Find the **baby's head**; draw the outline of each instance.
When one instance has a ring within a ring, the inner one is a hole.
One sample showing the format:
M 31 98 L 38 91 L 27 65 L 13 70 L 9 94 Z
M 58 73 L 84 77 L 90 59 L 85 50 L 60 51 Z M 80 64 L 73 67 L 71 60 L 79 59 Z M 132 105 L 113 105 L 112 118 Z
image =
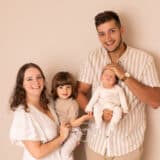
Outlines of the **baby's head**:
M 56 100 L 58 98 L 67 99 L 73 97 L 71 98 L 75 98 L 76 96 L 76 83 L 71 73 L 67 72 L 59 72 L 53 77 L 52 82 L 52 86 L 51 91 L 53 99 Z
M 111 88 L 116 84 L 118 83 L 118 79 L 114 72 L 111 70 L 105 67 L 102 72 L 101 75 L 101 80 L 103 87 L 107 88 Z

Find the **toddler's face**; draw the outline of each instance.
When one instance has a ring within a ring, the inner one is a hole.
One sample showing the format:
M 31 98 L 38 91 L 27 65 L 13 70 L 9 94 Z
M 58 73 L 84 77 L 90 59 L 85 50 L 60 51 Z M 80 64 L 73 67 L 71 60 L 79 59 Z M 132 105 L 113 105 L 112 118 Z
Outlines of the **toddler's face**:
M 116 78 L 115 74 L 112 70 L 106 69 L 105 71 L 104 69 L 103 75 L 102 73 L 101 79 L 103 87 L 109 88 L 113 87 L 116 82 Z
M 58 86 L 57 89 L 57 93 L 58 97 L 62 99 L 66 99 L 70 97 L 72 93 L 72 86 L 70 85 L 60 85 L 62 86 Z

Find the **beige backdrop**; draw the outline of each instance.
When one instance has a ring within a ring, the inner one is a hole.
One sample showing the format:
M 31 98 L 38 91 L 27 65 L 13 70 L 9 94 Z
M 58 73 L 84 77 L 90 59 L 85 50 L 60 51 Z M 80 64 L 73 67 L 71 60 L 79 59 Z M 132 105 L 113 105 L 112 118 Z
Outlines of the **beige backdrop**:
M 96 47 L 100 45 L 98 41 L 94 25 L 94 16 L 99 12 L 105 10 L 114 10 L 120 13 L 122 21 L 125 25 L 126 29 L 125 39 L 128 44 L 145 50 L 151 53 L 156 59 L 157 66 L 160 72 L 160 47 L 159 43 L 160 29 L 160 20 L 159 22 L 160 10 L 159 8 L 160 4 L 159 0 L 136 0 L 132 1 L 126 0 L 47 0 L 0 0 L 0 71 L 1 74 L 0 93 L 0 159 L 9 160 L 13 159 L 16 160 L 21 159 L 21 149 L 11 144 L 8 135 L 8 131 L 11 123 L 12 115 L 8 108 L 8 100 L 13 88 L 17 71 L 21 65 L 27 62 L 33 62 L 39 64 L 44 71 L 48 80 L 48 86 L 49 88 L 51 78 L 55 72 L 65 70 L 72 72 L 77 76 L 79 68 L 88 53 Z M 160 129 L 159 125 L 160 119 L 160 109 L 155 110 L 148 108 L 148 126 L 145 141 L 144 160 L 158 160 L 160 156 Z M 81 156 L 80 151 L 78 151 L 79 157 L 77 159 L 85 160 Z

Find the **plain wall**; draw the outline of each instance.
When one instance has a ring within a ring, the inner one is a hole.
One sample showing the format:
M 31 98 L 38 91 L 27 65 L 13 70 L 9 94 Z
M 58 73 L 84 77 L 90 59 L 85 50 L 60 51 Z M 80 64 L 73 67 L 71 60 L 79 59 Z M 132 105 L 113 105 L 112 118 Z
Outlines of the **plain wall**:
M 146 50 L 155 57 L 158 70 L 160 72 L 160 46 L 159 42 L 160 30 L 160 23 L 159 19 L 160 11 L 159 7 L 160 3 L 158 0 L 136 0 L 132 1 L 124 0 L 76 0 L 6 0 L 0 0 L 0 71 L 1 75 L 0 82 L 0 134 L 0 159 L 8 160 L 12 159 L 16 160 L 21 159 L 22 154 L 22 149 L 11 144 L 9 137 L 9 130 L 12 118 L 12 113 L 10 112 L 8 102 L 14 86 L 16 75 L 18 70 L 24 63 L 33 62 L 41 66 L 46 75 L 48 88 L 50 87 L 50 82 L 53 75 L 58 71 L 66 70 L 73 73 L 77 77 L 80 66 L 89 52 L 100 45 L 94 25 L 94 16 L 99 12 L 106 10 L 115 10 L 120 14 L 122 21 L 126 28 L 125 40 L 129 45 Z M 159 125 L 160 119 L 160 109 L 155 110 L 148 107 L 147 109 L 148 119 L 147 132 L 144 145 L 144 156 L 143 160 L 158 160 L 160 156 L 160 129 Z M 83 160 L 81 151 L 77 151 L 78 156 L 77 160 Z M 83 145 L 79 148 L 83 149 Z

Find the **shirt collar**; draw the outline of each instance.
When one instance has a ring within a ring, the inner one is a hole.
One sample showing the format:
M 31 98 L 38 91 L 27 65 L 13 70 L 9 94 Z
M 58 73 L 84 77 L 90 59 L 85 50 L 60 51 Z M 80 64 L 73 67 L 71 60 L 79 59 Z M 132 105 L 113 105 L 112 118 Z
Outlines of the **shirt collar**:
M 128 54 L 129 47 L 126 43 L 125 46 L 126 44 L 126 49 L 120 58 L 119 57 L 118 63 L 122 63 L 127 56 Z M 109 63 L 111 63 L 111 60 L 106 49 L 102 46 L 102 52 Z

